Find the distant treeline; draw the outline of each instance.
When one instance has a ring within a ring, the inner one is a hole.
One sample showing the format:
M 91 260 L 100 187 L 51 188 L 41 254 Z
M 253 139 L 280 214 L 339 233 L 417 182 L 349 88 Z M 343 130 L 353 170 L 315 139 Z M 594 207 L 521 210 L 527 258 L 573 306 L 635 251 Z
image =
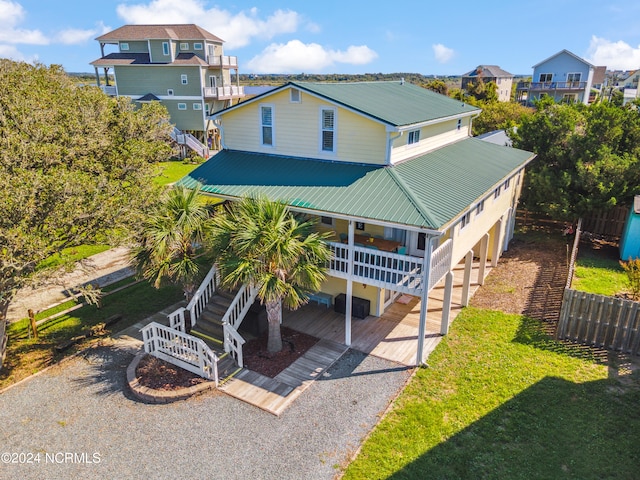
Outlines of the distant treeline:
M 352 82 L 375 81 L 398 81 L 403 78 L 406 82 L 418 85 L 423 85 L 437 79 L 445 82 L 449 88 L 459 88 L 461 83 L 461 76 L 446 76 L 424 75 L 417 73 L 399 73 L 377 73 L 355 74 L 308 74 L 304 73 L 296 74 L 240 74 L 239 79 L 241 84 L 246 85 L 280 85 L 292 81 L 323 82 Z

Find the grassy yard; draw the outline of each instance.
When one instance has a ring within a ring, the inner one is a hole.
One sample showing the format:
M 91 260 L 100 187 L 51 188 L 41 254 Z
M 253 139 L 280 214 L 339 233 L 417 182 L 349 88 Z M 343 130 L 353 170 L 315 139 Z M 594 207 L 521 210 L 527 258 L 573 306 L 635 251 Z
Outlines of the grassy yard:
M 611 296 L 628 291 L 628 277 L 620 265 L 617 259 L 588 255 L 583 257 L 579 257 L 576 263 L 575 273 L 572 288 L 578 290 L 590 293 Z
M 199 166 L 198 164 L 192 163 L 188 163 L 178 160 L 171 160 L 159 163 L 158 171 L 158 175 L 154 178 L 154 182 L 158 185 L 167 185 L 176 182 Z
M 44 260 L 37 265 L 37 269 L 51 268 L 55 268 L 70 264 L 101 252 L 108 250 L 111 246 L 103 244 L 97 245 L 83 245 L 75 247 L 70 247 L 63 250 L 59 253 L 53 255 Z
M 142 282 L 103 298 L 103 306 L 99 309 L 93 306 L 85 306 L 42 324 L 38 327 L 39 339 L 28 338 L 28 320 L 24 319 L 9 325 L 8 330 L 9 338 L 6 357 L 0 376 L 0 389 L 18 381 L 57 361 L 81 347 L 86 346 L 90 339 L 69 350 L 60 353 L 55 350 L 55 346 L 75 336 L 81 335 L 94 326 L 115 314 L 122 314 L 123 319 L 113 325 L 111 330 L 104 330 L 105 335 L 119 331 L 183 299 L 182 289 L 178 287 L 166 287 L 156 290 L 146 282 Z M 36 316 L 37 320 L 71 307 L 77 303 L 73 299 L 64 304 Z M 134 279 L 127 279 L 118 284 L 114 284 L 104 291 L 110 291 L 124 283 L 131 283 Z
M 456 319 L 448 336 L 444 338 L 430 358 L 428 368 L 419 369 L 392 409 L 368 438 L 357 458 L 348 466 L 344 479 L 605 479 L 638 479 L 637 459 L 640 453 L 636 437 L 640 427 L 640 376 L 622 368 L 617 379 L 601 358 L 587 350 L 558 343 L 546 335 L 538 322 L 523 316 L 467 307 Z

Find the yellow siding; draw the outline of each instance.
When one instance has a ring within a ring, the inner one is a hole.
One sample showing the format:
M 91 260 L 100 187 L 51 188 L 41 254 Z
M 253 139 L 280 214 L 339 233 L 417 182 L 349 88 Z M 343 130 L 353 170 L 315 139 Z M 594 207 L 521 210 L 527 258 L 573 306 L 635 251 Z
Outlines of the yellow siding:
M 366 299 L 370 301 L 370 315 L 375 315 L 378 310 L 378 306 L 380 298 L 380 289 L 374 286 L 353 282 L 353 296 L 354 296 Z M 333 277 L 327 277 L 320 290 L 323 292 L 331 294 L 334 298 L 341 293 L 346 293 L 346 280 Z
M 337 131 L 336 142 L 336 154 L 320 151 L 320 107 L 334 107 L 334 105 L 301 92 L 301 103 L 291 103 L 289 89 L 264 99 L 264 103 L 256 102 L 247 105 L 242 109 L 227 113 L 222 118 L 226 146 L 231 149 L 254 151 L 283 155 L 299 156 L 322 159 L 366 163 L 383 164 L 385 160 L 386 133 L 383 125 L 338 107 L 336 113 L 335 127 Z M 274 147 L 267 147 L 260 145 L 260 120 L 259 109 L 261 104 L 273 105 L 274 131 Z
M 420 129 L 420 141 L 416 144 L 408 145 L 408 132 L 394 139 L 391 156 L 391 163 L 395 163 L 418 156 L 456 141 L 467 137 L 469 133 L 469 125 L 470 119 L 467 117 L 462 119 L 461 126 L 458 130 L 458 119 L 427 126 Z

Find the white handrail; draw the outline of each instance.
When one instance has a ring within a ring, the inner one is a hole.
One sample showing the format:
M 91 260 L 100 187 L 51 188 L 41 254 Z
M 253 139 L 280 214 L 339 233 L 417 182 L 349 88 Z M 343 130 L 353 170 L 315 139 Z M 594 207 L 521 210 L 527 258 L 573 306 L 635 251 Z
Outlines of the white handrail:
M 451 263 L 452 259 L 453 243 L 451 239 L 447 239 L 445 242 L 432 252 L 431 263 L 431 270 L 429 280 L 429 291 L 434 288 L 437 283 L 450 271 L 452 267 Z
M 242 345 L 246 342 L 242 336 L 232 327 L 228 324 L 223 324 L 224 346 L 225 351 L 236 361 L 237 365 L 241 368 L 243 367 L 243 358 Z
M 239 290 L 226 312 L 221 321 L 221 323 L 230 325 L 234 330 L 238 329 L 240 324 L 246 315 L 246 314 L 254 302 L 257 294 L 257 289 L 253 287 L 248 287 L 247 285 L 243 285 Z
M 219 273 L 217 268 L 214 264 L 203 280 L 201 284 L 188 304 L 186 308 L 190 314 L 191 327 L 195 325 L 202 312 L 206 307 L 209 300 L 213 295 L 215 293 L 220 282 Z
M 203 340 L 155 322 L 152 322 L 141 329 L 145 352 L 208 379 L 213 379 L 217 387 L 219 382 L 218 369 L 218 357 L 206 344 Z

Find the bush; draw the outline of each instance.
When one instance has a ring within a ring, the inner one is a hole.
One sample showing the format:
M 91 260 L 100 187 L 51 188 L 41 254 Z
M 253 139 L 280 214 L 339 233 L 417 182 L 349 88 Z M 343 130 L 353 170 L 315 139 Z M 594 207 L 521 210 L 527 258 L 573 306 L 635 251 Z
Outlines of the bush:
M 621 261 L 619 262 L 627 275 L 632 298 L 635 301 L 640 300 L 640 257 L 635 259 L 629 259 L 627 262 Z

